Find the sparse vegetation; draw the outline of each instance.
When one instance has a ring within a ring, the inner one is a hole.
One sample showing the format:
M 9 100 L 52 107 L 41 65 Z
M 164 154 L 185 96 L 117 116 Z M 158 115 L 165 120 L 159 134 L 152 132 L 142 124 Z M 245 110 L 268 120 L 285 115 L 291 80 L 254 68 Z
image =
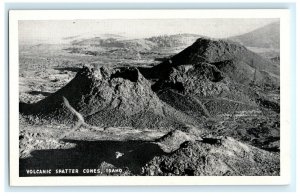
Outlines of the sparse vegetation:
M 69 45 L 40 45 L 20 47 L 20 176 L 26 176 L 26 169 L 39 168 L 44 169 L 49 168 L 54 169 L 62 166 L 81 170 L 85 168 L 99 169 L 100 173 L 80 173 L 76 175 L 253 175 L 279 175 L 280 171 L 279 157 L 280 149 L 280 105 L 279 66 L 241 45 L 230 41 L 210 39 L 202 37 L 192 44 L 198 36 L 182 34 L 171 36 L 161 36 L 144 39 L 125 40 L 121 37 L 84 39 L 68 38 L 74 41 Z M 112 174 L 105 173 L 106 169 L 119 169 L 124 172 Z

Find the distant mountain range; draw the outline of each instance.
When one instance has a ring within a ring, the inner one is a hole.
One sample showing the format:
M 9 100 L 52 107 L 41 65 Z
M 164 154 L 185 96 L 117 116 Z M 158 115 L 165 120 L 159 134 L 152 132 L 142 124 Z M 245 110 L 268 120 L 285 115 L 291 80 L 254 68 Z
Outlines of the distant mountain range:
M 113 35 L 109 35 L 112 37 L 104 36 L 100 36 L 89 38 L 79 39 L 76 37 L 70 42 L 73 47 L 86 47 L 109 48 L 115 48 L 131 50 L 140 51 L 147 51 L 159 48 L 169 48 L 180 47 L 184 48 L 192 44 L 197 38 L 201 37 L 200 35 L 192 34 L 177 34 L 175 35 L 168 35 L 156 36 L 148 38 L 138 39 L 127 39 L 124 37 L 118 37 Z
M 141 42 L 143 40 L 153 46 L 162 47 L 180 47 L 178 46 L 186 47 L 194 42 L 198 38 L 203 37 L 202 35 L 185 33 L 183 34 L 168 35 L 154 36 L 149 38 L 135 39 L 129 39 L 125 37 L 112 34 L 105 34 L 88 38 L 85 38 L 81 36 L 66 37 L 65 40 L 72 40 L 71 43 L 75 45 L 85 45 L 110 46 L 124 46 L 127 43 Z M 280 46 L 280 22 L 275 22 L 241 35 L 230 37 L 228 39 L 239 43 L 247 47 L 266 48 L 277 50 L 279 50 Z M 125 44 L 119 44 L 124 42 Z
M 138 51 L 145 51 L 154 50 L 158 48 L 174 48 L 178 47 L 183 49 L 195 42 L 199 38 L 204 36 L 196 34 L 190 34 L 184 33 L 186 34 L 164 35 L 151 37 L 147 38 L 137 39 L 129 39 L 125 37 L 111 34 L 105 35 L 100 35 L 96 37 L 86 38 L 81 37 L 77 37 L 65 38 L 69 40 L 73 47 L 86 47 L 109 48 L 126 49 Z M 241 44 L 251 50 L 264 56 L 269 58 L 273 58 L 279 56 L 280 44 L 280 22 L 275 22 L 252 31 L 241 35 L 227 38 L 228 39 Z
M 248 33 L 241 35 L 228 38 L 229 39 L 238 42 L 243 45 L 247 47 L 266 48 L 277 50 L 281 49 L 280 48 L 280 22 L 276 22 L 257 29 Z
M 155 53 L 159 49 L 172 49 L 172 51 L 178 52 L 191 45 L 199 38 L 204 38 L 204 36 L 194 34 L 182 33 L 184 34 L 167 35 L 155 36 L 147 38 L 133 39 L 119 35 L 111 34 L 95 34 L 72 36 L 63 38 L 64 48 L 71 53 L 78 53 L 86 55 L 92 55 L 97 56 L 104 52 L 109 51 L 145 52 L 154 51 Z M 248 49 L 269 59 L 280 57 L 280 22 L 275 22 L 241 35 L 227 38 L 227 39 L 238 43 L 244 46 Z M 41 47 L 41 44 L 38 44 L 37 47 Z

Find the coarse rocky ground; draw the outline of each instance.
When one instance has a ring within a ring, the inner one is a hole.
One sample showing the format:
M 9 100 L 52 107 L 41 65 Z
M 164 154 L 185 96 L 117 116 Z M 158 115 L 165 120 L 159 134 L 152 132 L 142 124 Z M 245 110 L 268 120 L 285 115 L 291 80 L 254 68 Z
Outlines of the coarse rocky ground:
M 183 46 L 182 35 L 177 42 L 178 37 L 156 37 L 142 41 L 101 40 L 103 39 L 75 41 L 71 45 L 48 45 L 22 46 L 20 50 L 20 74 L 19 78 L 20 96 L 20 176 L 28 176 L 26 169 L 52 169 L 75 168 L 80 170 L 80 174 L 62 174 L 67 175 L 215 175 L 280 175 L 280 109 L 279 66 L 278 61 L 268 59 L 253 52 L 242 45 L 226 40 L 218 40 L 201 37 L 180 53 L 177 48 Z M 102 173 L 82 173 L 82 169 L 100 169 Z M 122 173 L 106 173 L 107 169 L 117 169 L 122 168 Z M 100 53 L 81 52 L 92 48 Z M 194 35 L 188 35 L 188 41 L 194 40 Z M 140 47 L 144 48 L 142 52 L 134 49 Z

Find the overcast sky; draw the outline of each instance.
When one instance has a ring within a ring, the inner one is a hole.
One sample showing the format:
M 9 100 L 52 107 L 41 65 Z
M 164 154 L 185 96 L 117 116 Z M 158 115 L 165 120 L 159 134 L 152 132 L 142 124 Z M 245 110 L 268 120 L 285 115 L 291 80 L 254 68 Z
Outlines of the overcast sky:
M 119 20 L 63 20 L 41 21 L 19 21 L 19 39 L 20 43 L 31 43 L 35 44 L 40 43 L 59 43 L 63 41 L 66 42 L 63 38 L 68 37 L 79 36 L 82 38 L 97 36 L 101 36 L 101 34 L 115 34 L 124 36 L 130 38 L 141 38 L 162 35 L 168 35 L 182 33 L 188 33 L 197 34 L 214 38 L 224 38 L 249 32 L 258 28 L 274 22 L 279 21 L 279 19 L 163 19 L 159 20 L 145 19 L 140 20 L 128 19 L 123 19 Z

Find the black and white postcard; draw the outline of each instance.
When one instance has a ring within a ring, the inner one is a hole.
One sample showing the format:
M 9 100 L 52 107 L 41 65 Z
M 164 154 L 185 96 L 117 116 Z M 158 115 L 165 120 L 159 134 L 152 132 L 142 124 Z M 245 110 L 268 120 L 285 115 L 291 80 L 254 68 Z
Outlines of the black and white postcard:
M 12 186 L 83 185 L 87 186 L 108 185 L 277 185 L 289 183 L 289 165 L 290 105 L 289 12 L 285 10 L 250 10 L 202 10 L 50 10 L 11 10 L 9 16 L 10 162 L 10 178 Z

